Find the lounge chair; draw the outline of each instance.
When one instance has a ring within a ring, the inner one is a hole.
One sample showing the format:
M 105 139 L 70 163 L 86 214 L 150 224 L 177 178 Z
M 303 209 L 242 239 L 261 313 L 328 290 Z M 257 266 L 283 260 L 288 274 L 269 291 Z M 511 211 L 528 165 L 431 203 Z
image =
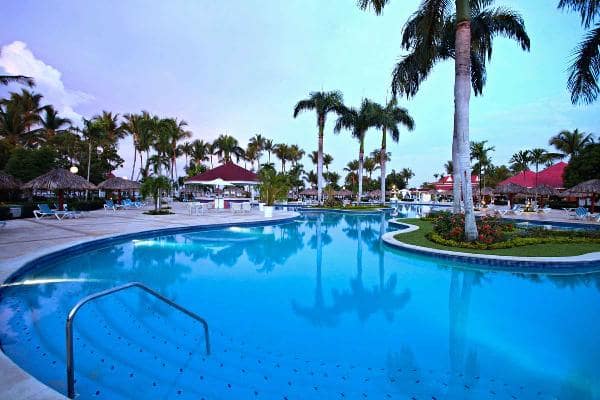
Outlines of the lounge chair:
M 123 206 L 119 204 L 115 204 L 112 200 L 106 200 L 104 206 L 105 211 L 108 212 L 109 210 L 113 210 L 111 211 L 116 212 L 116 210 L 124 208 L 123 207 Z
M 245 213 L 250 213 L 251 211 L 251 203 L 249 202 L 245 202 L 241 204 L 242 208 L 242 211 Z
M 582 220 L 591 219 L 589 218 L 593 215 L 584 207 L 579 207 L 575 209 L 575 218 L 578 219 Z
M 50 209 L 50 208 L 47 204 L 43 203 L 44 204 L 38 204 L 38 210 L 34 210 L 33 212 L 35 219 L 39 220 L 45 217 L 56 217 L 55 210 Z
M 231 201 L 229 205 L 232 212 L 232 213 L 236 213 L 237 212 L 241 213 L 243 212 L 242 203 L 232 202 Z

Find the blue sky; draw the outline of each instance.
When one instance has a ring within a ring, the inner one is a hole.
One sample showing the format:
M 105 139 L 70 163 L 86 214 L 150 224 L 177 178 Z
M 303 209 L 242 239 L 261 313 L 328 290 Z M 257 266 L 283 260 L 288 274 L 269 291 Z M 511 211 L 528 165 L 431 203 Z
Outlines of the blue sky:
M 195 138 L 211 140 L 223 133 L 234 135 L 243 143 L 258 132 L 279 142 L 296 143 L 309 152 L 316 149 L 316 122 L 313 114 L 307 113 L 292 119 L 293 104 L 315 90 L 342 90 L 346 105 L 357 106 L 364 96 L 383 103 L 389 94 L 390 73 L 402 52 L 399 45 L 402 25 L 418 5 L 418 0 L 392 0 L 382 17 L 359 10 L 354 0 L 289 0 L 278 2 L 259 0 L 231 0 L 219 2 L 204 0 L 141 1 L 20 0 L 4 4 L 0 36 L 0 68 L 14 72 L 33 73 L 39 80 L 38 90 L 70 117 L 90 117 L 104 109 L 120 113 L 144 111 L 187 120 Z M 557 11 L 555 0 L 500 0 L 495 4 L 512 7 L 523 14 L 532 43 L 531 53 L 524 53 L 514 42 L 497 38 L 488 72 L 488 81 L 483 97 L 473 98 L 471 112 L 471 139 L 488 141 L 497 148 L 491 157 L 495 163 L 504 163 L 518 150 L 547 145 L 548 138 L 562 129 L 578 129 L 596 133 L 600 119 L 599 106 L 571 106 L 565 86 L 569 56 L 583 33 L 576 15 Z M 410 167 L 416 174 L 412 186 L 433 178 L 431 174 L 442 171 L 444 162 L 450 158 L 453 109 L 453 66 L 451 62 L 438 65 L 415 98 L 401 101 L 415 119 L 416 129 L 412 133 L 402 132 L 400 142 L 389 145 L 392 156 L 390 168 Z M 328 120 L 324 150 L 334 156 L 333 169 L 340 172 L 347 161 L 357 158 L 358 144 L 346 133 L 333 135 L 333 118 Z M 132 149 L 129 138 L 121 144 L 126 171 L 131 169 Z M 366 149 L 370 152 L 380 144 L 380 132 L 368 131 Z M 307 158 L 303 165 L 312 167 Z

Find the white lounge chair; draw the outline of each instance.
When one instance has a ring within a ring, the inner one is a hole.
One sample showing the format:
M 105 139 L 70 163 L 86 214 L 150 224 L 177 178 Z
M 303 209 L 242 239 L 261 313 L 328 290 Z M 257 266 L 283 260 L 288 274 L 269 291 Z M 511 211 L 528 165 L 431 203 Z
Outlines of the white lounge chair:
M 251 211 L 251 203 L 249 202 L 245 202 L 241 204 L 242 208 L 242 211 L 245 213 L 250 213 Z
M 243 213 L 242 203 L 232 202 L 231 201 L 229 205 L 232 212 L 233 213 Z

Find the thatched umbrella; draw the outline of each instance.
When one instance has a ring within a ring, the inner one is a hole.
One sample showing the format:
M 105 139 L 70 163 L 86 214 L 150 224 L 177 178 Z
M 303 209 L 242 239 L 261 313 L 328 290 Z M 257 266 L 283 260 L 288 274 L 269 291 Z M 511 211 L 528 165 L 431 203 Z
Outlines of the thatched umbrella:
M 121 201 L 121 192 L 124 191 L 130 192 L 132 190 L 138 190 L 141 185 L 139 182 L 122 178 L 116 177 L 112 177 L 98 184 L 98 188 L 104 190 L 114 190 L 118 191 L 118 198 L 119 204 Z
M 22 189 L 57 191 L 59 206 L 59 210 L 63 210 L 64 200 L 64 190 L 93 190 L 97 187 L 80 176 L 63 169 L 56 168 L 28 182 L 22 186 Z
M 489 187 L 485 187 L 481 190 L 481 194 L 484 196 L 493 196 L 494 194 L 494 189 L 493 189 Z
M 19 189 L 21 185 L 17 179 L 16 179 L 12 176 L 4 172 L 0 171 L 0 190 L 15 190 Z
M 305 189 L 299 193 L 299 195 L 306 196 L 317 196 L 317 190 L 313 189 Z
M 581 183 L 563 192 L 562 195 L 564 197 L 591 197 L 591 212 L 594 213 L 596 195 L 600 193 L 600 179 L 593 179 Z
M 344 189 L 334 192 L 336 196 L 343 197 L 348 197 L 353 195 L 352 191 L 345 189 Z
M 499 194 L 503 194 L 508 195 L 509 201 L 509 207 L 515 194 L 528 194 L 528 189 L 520 185 L 510 182 L 503 185 L 499 185 L 494 191 L 494 193 Z

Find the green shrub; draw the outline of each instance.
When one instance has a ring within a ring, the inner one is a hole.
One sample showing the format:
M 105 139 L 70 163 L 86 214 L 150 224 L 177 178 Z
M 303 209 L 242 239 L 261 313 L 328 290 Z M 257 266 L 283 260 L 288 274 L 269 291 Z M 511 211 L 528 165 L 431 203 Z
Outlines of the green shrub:
M 600 244 L 600 238 L 572 237 L 565 236 L 549 237 L 515 237 L 511 239 L 495 243 L 469 242 L 459 241 L 445 238 L 435 232 L 430 232 L 425 236 L 431 241 L 440 245 L 461 248 L 482 250 L 505 249 L 516 247 L 541 244 L 569 244 L 592 243 Z

